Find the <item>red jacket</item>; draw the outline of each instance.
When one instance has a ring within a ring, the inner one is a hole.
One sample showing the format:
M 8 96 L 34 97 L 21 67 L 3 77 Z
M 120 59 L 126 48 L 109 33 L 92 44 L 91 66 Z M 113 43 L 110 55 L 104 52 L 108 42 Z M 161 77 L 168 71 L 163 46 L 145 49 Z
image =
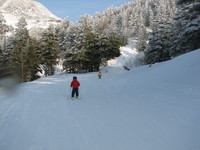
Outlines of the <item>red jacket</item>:
M 74 79 L 71 83 L 71 87 L 76 88 L 77 88 L 81 85 L 80 84 L 77 79 Z

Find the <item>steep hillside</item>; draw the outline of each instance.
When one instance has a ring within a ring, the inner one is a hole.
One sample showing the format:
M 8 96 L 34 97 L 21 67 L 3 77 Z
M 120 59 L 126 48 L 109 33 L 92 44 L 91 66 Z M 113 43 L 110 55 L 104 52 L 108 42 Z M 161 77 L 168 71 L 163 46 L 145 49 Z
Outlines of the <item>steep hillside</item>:
M 28 24 L 28 29 L 32 30 L 36 30 L 39 28 L 45 28 L 51 24 L 57 24 L 62 21 L 61 20 L 61 19 L 53 14 L 45 7 L 43 5 L 36 1 L 30 0 L 1 0 L 0 3 L 0 11 L 4 17 L 6 21 L 7 24 L 12 26 L 15 27 L 20 18 L 23 17 L 25 18 Z

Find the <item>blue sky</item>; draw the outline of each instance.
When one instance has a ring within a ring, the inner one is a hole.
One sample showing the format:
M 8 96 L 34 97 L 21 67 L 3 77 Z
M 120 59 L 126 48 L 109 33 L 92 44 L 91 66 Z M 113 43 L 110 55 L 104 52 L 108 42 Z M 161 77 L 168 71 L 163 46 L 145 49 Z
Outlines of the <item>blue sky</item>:
M 103 11 L 109 7 L 113 5 L 114 6 L 120 6 L 126 3 L 135 0 L 34 0 L 39 2 L 49 9 L 52 13 L 59 17 L 63 19 L 68 16 L 70 21 L 71 21 L 75 23 L 79 20 L 80 16 L 83 15 L 88 14 L 93 15 L 98 11 L 102 12 Z

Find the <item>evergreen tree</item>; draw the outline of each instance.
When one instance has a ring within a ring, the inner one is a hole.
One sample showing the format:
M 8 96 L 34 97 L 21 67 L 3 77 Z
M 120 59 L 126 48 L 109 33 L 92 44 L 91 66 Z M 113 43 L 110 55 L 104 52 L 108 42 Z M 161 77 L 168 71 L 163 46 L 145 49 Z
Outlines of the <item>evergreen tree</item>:
M 91 55 L 98 56 L 98 61 L 94 63 L 99 64 L 99 59 L 101 64 L 106 64 L 106 61 L 114 57 L 119 55 L 119 47 L 126 43 L 126 37 L 138 37 L 139 41 L 138 48 L 140 52 L 146 50 L 148 55 L 149 63 L 166 60 L 170 58 L 169 53 L 169 49 L 171 46 L 170 42 L 172 33 L 171 28 L 171 22 L 173 15 L 175 11 L 175 4 L 173 0 L 139 0 L 137 1 L 128 3 L 118 8 L 112 7 L 109 8 L 102 13 L 98 12 L 93 16 L 87 15 L 81 17 L 79 22 L 75 24 L 68 28 L 68 32 L 65 34 L 64 39 L 61 45 L 64 47 L 66 53 L 65 62 L 66 69 L 70 68 L 74 70 L 78 70 L 81 68 L 91 68 L 88 70 L 92 70 L 91 67 L 93 63 L 88 62 L 95 62 L 89 56 Z M 149 44 L 147 49 L 147 42 L 148 36 L 150 36 Z M 153 28 L 153 32 L 150 34 L 147 33 Z M 156 29 L 154 25 L 159 28 Z M 94 37 L 93 41 L 90 40 Z M 155 57 L 156 59 L 150 60 Z M 112 36 L 114 32 L 115 36 Z
M 170 59 L 170 49 L 172 41 L 171 37 L 173 36 L 173 32 L 171 29 L 172 24 L 172 20 L 173 14 L 171 14 L 168 5 L 169 7 L 168 3 L 163 3 L 166 5 L 162 5 L 159 9 L 159 11 L 157 15 L 153 26 L 152 33 L 150 33 L 149 39 L 149 43 L 146 50 L 145 51 L 145 60 L 147 64 L 152 64 L 152 63 L 165 61 Z
M 56 32 L 58 32 L 59 48 L 61 51 L 65 51 L 66 49 L 65 42 L 65 38 L 70 29 L 70 28 L 72 25 L 72 23 L 67 19 L 69 18 L 65 18 L 62 22 L 57 28 L 58 31 Z
M 10 61 L 11 54 L 13 51 L 13 49 L 15 41 L 15 36 L 14 38 L 15 34 L 14 36 L 15 33 L 12 34 L 14 35 L 6 37 L 5 40 L 4 44 L 3 53 L 4 59 L 3 57 L 4 63 L 6 66 L 9 65 Z
M 100 57 L 101 63 L 99 64 L 103 65 L 107 65 L 107 61 L 114 58 L 115 57 L 121 56 L 120 55 L 120 46 L 123 46 L 127 44 L 127 40 L 126 37 L 125 37 L 113 32 L 114 33 L 109 33 L 100 35 L 98 38 L 98 42 L 96 44 L 98 47 L 98 53 L 100 53 Z
M 12 44 L 11 48 L 12 50 L 10 58 L 10 65 L 15 68 L 19 76 L 20 82 L 24 82 L 31 81 L 38 78 L 37 73 L 41 70 L 39 64 L 40 66 L 40 56 L 38 52 L 39 47 L 37 46 L 39 45 L 37 41 L 32 39 L 29 35 L 29 33 L 26 27 L 27 24 L 25 19 L 23 18 L 21 18 L 18 23 L 16 28 L 14 37 L 13 37 L 11 42 Z
M 42 35 L 41 44 L 41 49 L 42 63 L 44 67 L 45 74 L 46 76 L 55 74 L 54 73 L 54 67 L 57 63 L 58 55 L 59 51 L 58 42 L 58 36 L 56 35 L 54 27 L 50 26 Z
M 9 27 L 5 24 L 6 22 L 2 14 L 0 12 L 0 41 L 4 38 L 5 34 L 5 33 L 9 31 Z M 2 42 L 1 45 L 2 47 Z
M 139 32 L 139 38 L 138 36 L 139 42 L 138 40 L 137 50 L 140 52 L 145 50 L 146 49 L 147 41 L 147 32 L 145 27 L 142 27 Z
M 81 40 L 81 35 L 82 34 L 78 34 L 80 33 L 80 31 L 77 25 L 72 25 L 70 28 L 70 29 L 67 33 L 62 44 L 65 46 L 66 51 L 64 64 L 62 65 L 64 65 L 64 69 L 71 72 L 75 72 L 76 69 L 77 71 L 77 65 L 78 67 L 80 63 L 78 59 L 79 59 L 78 55 L 80 47 L 80 42 L 77 41 Z M 80 35 L 79 37 L 78 35 L 79 35 Z
M 70 49 L 67 53 L 65 58 L 66 58 L 64 65 L 66 70 L 70 71 L 75 72 L 83 70 L 92 71 L 98 71 L 100 66 L 100 65 L 104 64 L 108 61 L 107 60 L 111 59 L 120 55 L 120 53 L 119 48 L 127 42 L 125 37 L 121 37 L 121 36 L 115 33 L 100 34 L 93 31 L 90 27 L 86 25 L 85 27 L 81 25 L 82 29 L 76 27 L 76 29 L 80 32 L 73 33 L 75 34 L 70 33 L 71 37 L 68 39 L 73 39 L 72 43 L 70 44 L 70 40 L 68 40 L 69 45 L 72 45 L 69 49 Z
M 33 39 L 30 38 L 27 42 L 26 48 L 27 52 L 26 65 L 27 65 L 26 70 L 26 80 L 28 81 L 32 81 L 39 78 L 38 74 L 39 72 L 42 73 L 41 66 L 40 68 L 41 60 L 41 53 L 39 45 L 39 42 L 37 40 Z
M 83 45 L 84 43 L 84 48 L 82 54 L 82 63 L 84 67 L 84 69 L 88 70 L 90 72 L 94 71 L 98 71 L 101 63 L 101 59 L 100 55 L 101 57 L 100 51 L 98 51 L 100 47 L 98 43 L 99 42 L 99 38 L 98 35 L 90 31 L 88 31 L 85 36 L 84 42 Z
M 83 51 L 85 48 L 85 43 L 86 35 L 88 31 L 91 31 L 90 20 L 90 16 L 88 15 L 81 17 L 80 21 L 75 25 L 72 26 L 70 30 L 66 35 L 65 40 L 66 49 L 67 53 L 65 56 L 65 61 L 64 65 L 66 70 L 73 72 L 76 72 L 81 70 L 84 68 L 83 63 Z
M 174 19 L 175 23 L 174 24 L 174 35 L 176 35 L 174 39 L 173 40 L 173 48 L 172 46 L 170 55 L 173 57 L 190 51 L 200 48 L 200 4 L 199 0 L 177 0 L 178 8 L 178 13 L 177 11 L 176 16 Z
M 2 65 L 3 63 L 3 51 L 0 45 L 0 67 L 4 65 Z
M 14 67 L 18 72 L 20 79 L 21 82 L 25 82 L 26 80 L 26 75 L 25 71 L 27 66 L 26 65 L 27 52 L 26 45 L 28 40 L 30 39 L 28 31 L 26 27 L 27 24 L 25 18 L 22 17 L 19 21 L 15 30 L 15 32 L 13 44 L 13 50 L 11 54 L 10 61 L 11 65 L 14 66 Z
M 7 36 L 6 34 L 9 30 L 9 26 L 8 26 L 5 24 L 6 22 L 2 14 L 0 12 L 0 66 L 5 66 L 7 63 L 6 58 L 7 60 L 6 56 L 7 58 L 6 51 Z

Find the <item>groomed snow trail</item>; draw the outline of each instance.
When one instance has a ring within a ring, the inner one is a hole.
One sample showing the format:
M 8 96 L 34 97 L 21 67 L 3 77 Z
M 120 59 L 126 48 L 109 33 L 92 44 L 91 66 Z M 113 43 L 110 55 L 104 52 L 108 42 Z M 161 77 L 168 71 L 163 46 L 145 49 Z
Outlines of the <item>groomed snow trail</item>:
M 0 98 L 0 150 L 199 150 L 200 148 L 200 91 L 200 81 L 199 79 L 200 73 L 199 69 L 200 61 L 199 62 L 200 50 L 183 56 L 168 62 L 152 65 L 151 69 L 147 66 L 137 68 L 127 72 L 108 70 L 108 74 L 103 72 L 103 76 L 100 81 L 97 77 L 97 73 L 79 74 L 76 75 L 81 84 L 80 91 L 82 99 L 78 100 L 67 100 L 70 83 L 74 75 L 58 75 L 37 80 L 33 82 L 21 84 L 15 92 L 15 94 Z

